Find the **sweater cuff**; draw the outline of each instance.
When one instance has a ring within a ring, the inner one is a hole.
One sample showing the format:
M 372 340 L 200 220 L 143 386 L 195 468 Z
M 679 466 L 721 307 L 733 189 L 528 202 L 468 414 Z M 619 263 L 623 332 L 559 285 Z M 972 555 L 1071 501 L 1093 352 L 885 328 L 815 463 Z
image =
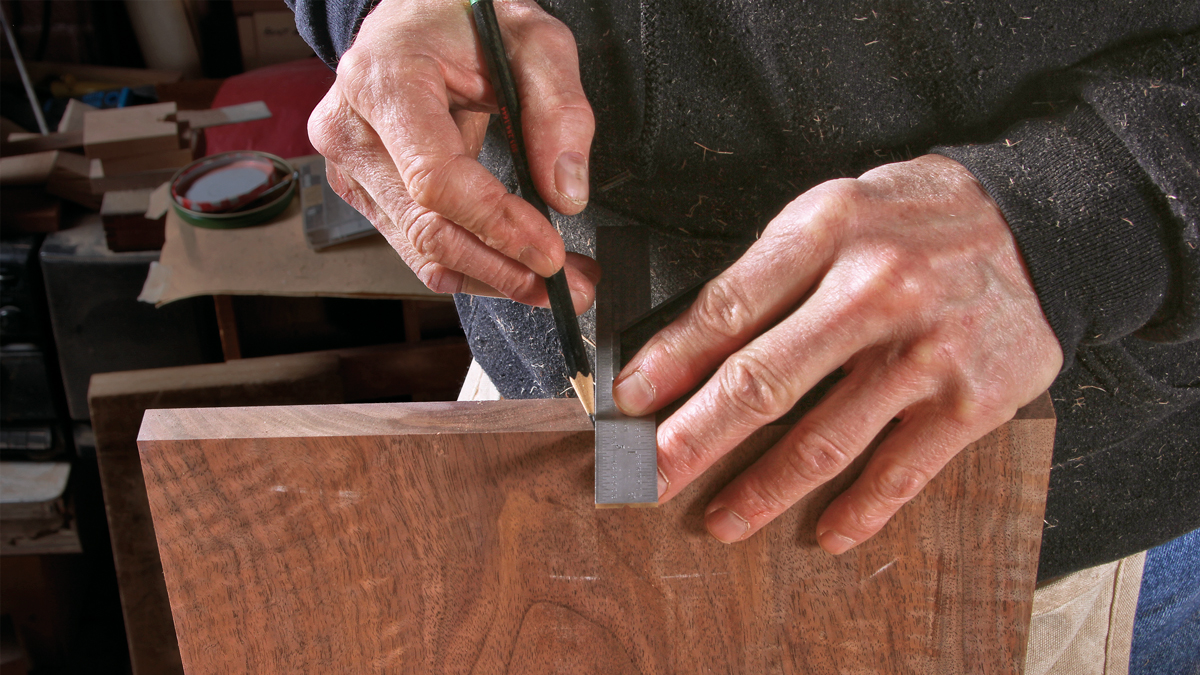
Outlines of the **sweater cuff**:
M 1167 250 L 1160 224 L 1164 215 L 1154 186 L 1128 150 L 1090 107 L 1081 105 L 1059 118 L 1027 121 L 1010 130 L 1000 143 L 934 148 L 934 152 L 958 161 L 973 173 L 1000 208 L 1012 230 L 1047 319 L 1062 346 L 1065 371 L 1079 345 L 1107 343 L 1128 335 L 1149 321 L 1165 299 L 1170 280 Z

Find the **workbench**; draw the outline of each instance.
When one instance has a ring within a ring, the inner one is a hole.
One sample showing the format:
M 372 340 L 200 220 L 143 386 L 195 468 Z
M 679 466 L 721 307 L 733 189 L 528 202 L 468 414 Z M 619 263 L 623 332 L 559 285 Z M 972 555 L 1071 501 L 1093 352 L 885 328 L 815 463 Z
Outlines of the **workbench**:
M 202 295 L 213 295 L 226 360 L 242 356 L 230 296 L 247 295 L 404 299 L 405 326 L 420 326 L 417 301 L 450 302 L 453 296 L 430 291 L 379 234 L 342 244 L 317 253 L 305 243 L 299 195 L 285 212 L 267 224 L 234 230 L 203 229 L 186 224 L 172 209 L 167 212 L 165 241 L 159 261 L 152 265 L 139 299 L 160 306 L 180 299 Z M 325 161 L 318 154 L 289 160 L 298 170 L 308 163 Z M 409 330 L 408 340 L 416 339 L 418 331 Z

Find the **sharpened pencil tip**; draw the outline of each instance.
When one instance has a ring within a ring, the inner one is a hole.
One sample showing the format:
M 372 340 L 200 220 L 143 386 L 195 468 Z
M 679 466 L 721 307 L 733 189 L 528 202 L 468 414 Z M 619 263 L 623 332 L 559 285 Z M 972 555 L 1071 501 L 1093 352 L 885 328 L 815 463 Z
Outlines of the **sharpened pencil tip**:
M 574 377 L 570 378 L 570 382 L 585 411 L 589 416 L 594 418 L 595 412 L 595 389 L 594 380 L 591 375 L 583 375 L 577 371 Z

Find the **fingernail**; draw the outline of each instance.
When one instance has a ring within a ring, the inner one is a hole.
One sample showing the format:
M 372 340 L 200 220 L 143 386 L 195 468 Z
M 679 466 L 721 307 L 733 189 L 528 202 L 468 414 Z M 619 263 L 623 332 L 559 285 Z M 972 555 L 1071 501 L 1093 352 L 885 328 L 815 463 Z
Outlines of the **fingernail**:
M 577 314 L 581 314 L 586 311 L 590 305 L 590 300 L 588 290 L 585 286 L 586 282 L 580 279 L 572 277 L 568 277 L 568 285 L 574 308 Z
M 518 261 L 526 266 L 542 277 L 547 277 L 557 272 L 557 268 L 553 264 L 547 255 L 533 246 L 527 246 L 519 252 Z
M 657 477 L 657 488 L 659 501 L 669 488 L 669 481 L 665 476 L 659 467 Z
M 558 159 L 555 166 L 555 188 L 563 196 L 574 203 L 582 205 L 587 203 L 589 196 L 587 162 L 583 155 L 577 152 L 564 152 Z
M 749 528 L 749 523 L 735 513 L 725 508 L 720 508 L 709 514 L 706 519 L 706 526 L 711 535 L 726 544 L 734 543 L 742 538 Z
M 835 555 L 843 553 L 856 545 L 857 542 L 832 530 L 828 530 L 818 534 L 818 541 L 821 547 L 828 552 Z
M 640 416 L 648 412 L 655 399 L 654 388 L 640 370 L 635 370 L 631 375 L 619 380 L 614 387 L 613 395 L 614 401 L 627 416 Z

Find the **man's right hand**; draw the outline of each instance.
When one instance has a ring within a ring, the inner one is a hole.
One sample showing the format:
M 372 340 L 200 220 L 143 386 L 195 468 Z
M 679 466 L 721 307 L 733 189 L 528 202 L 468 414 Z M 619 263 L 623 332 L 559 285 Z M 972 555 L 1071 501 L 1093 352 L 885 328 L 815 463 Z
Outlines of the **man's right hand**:
M 468 3 L 439 0 L 383 0 L 362 23 L 354 45 L 340 60 L 335 83 L 310 117 L 308 128 L 314 147 L 327 158 L 329 182 L 339 195 L 368 218 L 431 290 L 508 297 L 530 305 L 548 306 L 543 278 L 565 266 L 576 311 L 581 313 L 592 303 L 600 269 L 592 259 L 565 251 L 561 236 L 532 206 L 508 190 L 477 161 L 490 115 L 498 109 Z M 549 206 L 566 215 L 580 212 L 588 200 L 588 157 L 595 122 L 580 81 L 577 50 L 569 29 L 529 0 L 512 0 L 495 4 L 522 106 L 524 136 L 534 183 Z

